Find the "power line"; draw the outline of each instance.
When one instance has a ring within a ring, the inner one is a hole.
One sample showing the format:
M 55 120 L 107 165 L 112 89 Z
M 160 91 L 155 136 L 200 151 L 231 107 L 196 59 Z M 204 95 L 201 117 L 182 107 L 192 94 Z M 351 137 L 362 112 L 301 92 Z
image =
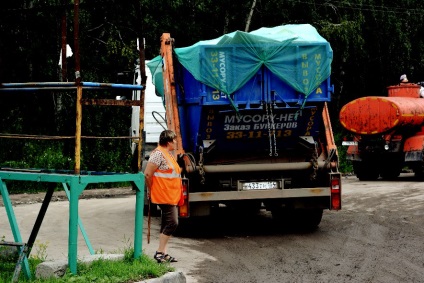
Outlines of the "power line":
M 298 0 L 293 0 L 292 3 L 297 3 L 309 5 L 322 6 L 333 7 L 337 9 L 347 9 L 372 12 L 390 13 L 399 14 L 420 15 L 424 15 L 424 8 L 412 8 L 398 7 L 378 5 L 367 4 L 351 3 L 347 3 L 339 1 L 330 1 L 323 3 L 318 3 L 310 1 Z

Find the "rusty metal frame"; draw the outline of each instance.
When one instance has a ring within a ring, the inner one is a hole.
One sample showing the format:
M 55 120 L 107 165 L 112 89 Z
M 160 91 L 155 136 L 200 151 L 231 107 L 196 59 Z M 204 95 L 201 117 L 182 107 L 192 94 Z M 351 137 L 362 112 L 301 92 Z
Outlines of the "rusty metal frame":
M 74 44 L 75 66 L 75 83 L 64 82 L 67 76 L 66 63 L 66 11 L 61 15 L 62 82 L 19 83 L 13 84 L 0 83 L 0 91 L 56 90 L 61 89 L 76 90 L 76 110 L 75 151 L 75 165 L 73 174 L 57 174 L 57 172 L 30 172 L 25 169 L 16 169 L 10 168 L 6 171 L 0 167 L 0 186 L 6 187 L 4 180 L 18 180 L 44 182 L 57 182 L 69 185 L 72 189 L 70 196 L 68 262 L 72 273 L 77 274 L 77 248 L 76 244 L 78 235 L 77 231 L 78 221 L 78 203 L 79 195 L 89 183 L 123 182 L 128 181 L 135 183 L 136 193 L 136 207 L 134 239 L 134 258 L 141 257 L 142 249 L 143 213 L 144 195 L 144 176 L 141 172 L 141 157 L 143 141 L 144 117 L 144 90 L 146 81 L 145 68 L 144 43 L 140 40 L 139 47 L 140 69 L 142 81 L 141 86 L 133 85 L 125 85 L 102 83 L 88 83 L 82 81 L 80 66 L 79 27 L 79 0 L 74 0 Z M 140 106 L 138 149 L 138 172 L 134 174 L 100 174 L 91 175 L 81 174 L 81 137 L 82 105 L 115 106 Z M 83 99 L 83 89 L 102 89 L 119 87 L 141 91 L 140 100 L 136 101 L 104 99 Z M 14 212 L 10 221 L 13 230 L 19 234 L 19 228 L 13 226 Z M 11 135 L 7 138 L 34 138 L 29 135 L 19 136 Z M 137 11 L 138 20 L 141 20 L 141 11 Z M 10 202 L 4 192 L 3 197 Z M 66 0 L 62 0 L 62 4 L 66 4 Z M 140 24 L 140 39 L 142 38 Z M 50 199 L 46 199 L 47 204 Z M 55 139 L 59 137 L 51 137 Z
M 137 165 L 137 171 L 141 172 L 141 162 L 143 142 L 144 116 L 144 92 L 146 80 L 145 69 L 144 42 L 140 39 L 139 48 L 140 70 L 142 79 L 141 86 L 135 85 L 101 83 L 83 82 L 81 74 L 79 38 L 79 8 L 80 0 L 74 0 L 74 45 L 75 67 L 75 82 L 65 82 L 67 75 L 66 52 L 66 44 L 67 40 L 66 31 L 66 12 L 65 9 L 61 17 L 61 66 L 62 82 L 16 83 L 0 83 L 0 92 L 7 91 L 27 91 L 70 90 L 76 90 L 76 122 L 75 137 L 74 174 L 79 175 L 81 171 L 81 140 L 82 106 L 87 106 L 91 105 L 100 106 L 140 106 L 139 125 L 139 134 L 137 138 L 129 137 L 128 138 L 138 139 Z M 83 89 L 91 90 L 106 89 L 112 89 L 114 88 L 123 88 L 141 91 L 140 100 L 124 100 L 102 99 L 87 99 L 83 98 Z M 137 11 L 138 18 L 141 19 L 140 11 Z M 62 4 L 65 6 L 67 0 L 62 0 Z M 140 38 L 142 38 L 140 28 Z

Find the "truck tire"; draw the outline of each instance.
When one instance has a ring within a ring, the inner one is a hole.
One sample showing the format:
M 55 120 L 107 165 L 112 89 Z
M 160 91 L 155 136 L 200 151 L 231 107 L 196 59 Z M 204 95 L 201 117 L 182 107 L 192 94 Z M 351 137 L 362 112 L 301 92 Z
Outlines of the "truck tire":
M 150 216 L 153 217 L 160 217 L 161 215 L 161 211 L 159 207 L 155 204 L 150 204 Z M 144 204 L 143 210 L 143 214 L 146 218 L 148 216 L 149 210 L 149 206 L 148 204 Z
M 353 166 L 354 172 L 359 180 L 362 181 L 370 181 L 377 180 L 379 176 L 379 173 L 376 164 L 372 163 L 355 161 L 354 163 L 353 161 Z
M 313 230 L 317 228 L 321 221 L 323 213 L 323 209 L 295 209 L 281 208 L 277 208 L 272 210 L 271 211 L 273 219 L 283 226 L 283 229 L 287 229 L 292 230 L 290 229 L 303 230 Z
M 390 170 L 389 170 L 386 169 L 381 172 L 381 177 L 384 179 L 389 180 L 393 180 L 400 176 L 401 170 L 394 169 Z
M 414 167 L 415 178 L 419 180 L 424 180 L 424 162 L 419 162 L 419 164 L 418 165 Z

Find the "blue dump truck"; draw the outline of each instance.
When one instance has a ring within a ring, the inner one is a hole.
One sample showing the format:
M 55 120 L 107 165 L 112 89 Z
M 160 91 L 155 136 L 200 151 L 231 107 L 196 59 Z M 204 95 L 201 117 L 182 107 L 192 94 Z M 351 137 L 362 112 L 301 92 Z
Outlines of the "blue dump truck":
M 189 47 L 174 48 L 174 39 L 167 33 L 162 34 L 160 55 L 150 61 L 147 65 L 151 71 L 156 89 L 163 97 L 166 110 L 167 127 L 178 134 L 177 156 L 183 169 L 185 205 L 180 208 L 180 217 L 207 216 L 220 207 L 232 207 L 249 213 L 264 208 L 270 211 L 274 218 L 305 227 L 316 227 L 320 223 L 324 209 L 341 210 L 341 178 L 338 169 L 338 153 L 335 144 L 327 104 L 331 99 L 333 88 L 330 82 L 332 51 L 329 43 L 319 35 L 313 26 L 305 25 L 286 25 L 269 28 L 262 28 L 248 33 L 238 31 L 224 35 L 216 39 L 201 41 Z

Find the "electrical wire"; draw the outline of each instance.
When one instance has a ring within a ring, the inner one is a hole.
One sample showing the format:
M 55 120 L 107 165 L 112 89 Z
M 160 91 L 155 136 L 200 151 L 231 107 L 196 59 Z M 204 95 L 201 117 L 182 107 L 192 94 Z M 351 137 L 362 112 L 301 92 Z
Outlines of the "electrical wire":
M 353 3 L 352 2 L 348 3 L 340 1 L 329 1 L 322 3 L 318 3 L 311 1 L 297 0 L 293 0 L 292 3 L 297 3 L 304 4 L 312 6 L 327 6 L 335 8 L 356 10 L 374 12 L 390 13 L 401 14 L 407 13 L 409 15 L 420 15 L 422 16 L 424 12 L 424 8 L 412 8 L 398 7 L 378 5 L 365 4 Z

